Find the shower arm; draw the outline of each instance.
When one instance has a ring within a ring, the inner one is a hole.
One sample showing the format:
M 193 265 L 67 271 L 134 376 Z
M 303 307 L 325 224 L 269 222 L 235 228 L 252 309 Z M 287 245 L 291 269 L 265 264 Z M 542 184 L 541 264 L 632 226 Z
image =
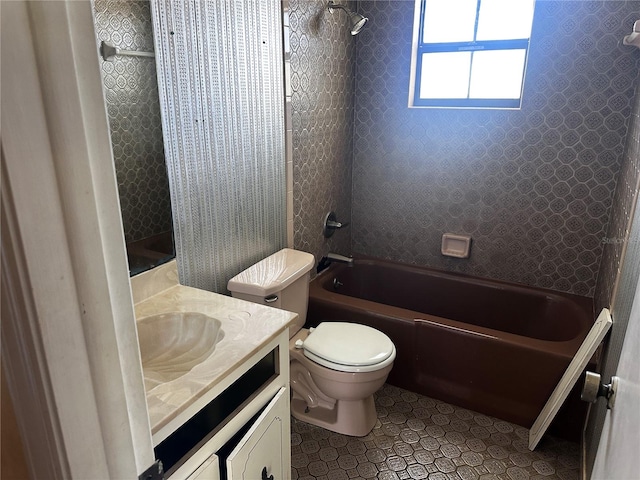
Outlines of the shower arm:
M 333 0 L 329 0 L 328 5 L 328 9 L 332 14 L 334 9 L 341 9 L 347 12 L 347 13 L 351 13 L 351 10 L 349 9 L 345 6 L 337 3 Z
M 350 20 L 351 25 L 350 26 L 351 35 L 357 35 L 368 20 L 367 18 L 357 12 L 350 10 L 347 6 L 337 3 L 333 0 L 329 0 L 327 9 L 328 8 L 329 12 L 333 14 L 334 9 L 339 9 L 344 10 L 347 14 Z

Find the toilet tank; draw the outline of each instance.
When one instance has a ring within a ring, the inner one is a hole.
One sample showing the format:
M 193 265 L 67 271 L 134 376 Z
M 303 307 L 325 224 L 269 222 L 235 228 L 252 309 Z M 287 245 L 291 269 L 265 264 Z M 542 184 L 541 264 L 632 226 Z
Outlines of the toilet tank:
M 294 326 L 290 327 L 290 338 L 302 328 L 306 320 L 310 271 L 314 263 L 313 254 L 286 248 L 260 261 L 229 280 L 227 288 L 231 291 L 233 297 L 297 313 L 298 317 Z

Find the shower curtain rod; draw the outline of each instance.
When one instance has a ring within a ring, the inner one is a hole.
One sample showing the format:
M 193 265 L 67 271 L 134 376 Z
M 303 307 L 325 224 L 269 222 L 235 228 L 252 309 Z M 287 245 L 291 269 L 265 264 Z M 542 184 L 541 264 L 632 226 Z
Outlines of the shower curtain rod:
M 114 56 L 119 55 L 127 56 L 146 57 L 155 57 L 155 52 L 146 52 L 126 50 L 120 49 L 114 46 L 107 42 L 102 41 L 100 47 L 100 53 L 102 57 L 105 61 L 111 60 Z

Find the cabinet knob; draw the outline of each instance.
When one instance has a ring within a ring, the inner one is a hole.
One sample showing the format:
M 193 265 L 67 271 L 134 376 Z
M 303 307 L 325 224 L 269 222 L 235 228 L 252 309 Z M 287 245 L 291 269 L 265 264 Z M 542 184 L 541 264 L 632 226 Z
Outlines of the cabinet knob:
M 274 480 L 274 479 L 273 475 L 271 475 L 267 476 L 267 466 L 263 467 L 263 468 L 261 476 L 261 480 Z

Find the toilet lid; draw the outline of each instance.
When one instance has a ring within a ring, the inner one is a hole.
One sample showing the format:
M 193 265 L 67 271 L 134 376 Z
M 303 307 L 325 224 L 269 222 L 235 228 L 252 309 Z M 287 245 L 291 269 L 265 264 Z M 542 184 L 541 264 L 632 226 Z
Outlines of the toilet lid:
M 363 325 L 344 322 L 324 322 L 312 331 L 305 340 L 303 346 L 305 355 L 315 360 L 320 359 L 324 360 L 323 364 L 332 368 L 328 363 L 351 367 L 359 367 L 376 366 L 380 368 L 392 362 L 395 357 L 395 346 L 388 336 L 373 328 Z M 350 371 L 340 368 L 335 369 Z

